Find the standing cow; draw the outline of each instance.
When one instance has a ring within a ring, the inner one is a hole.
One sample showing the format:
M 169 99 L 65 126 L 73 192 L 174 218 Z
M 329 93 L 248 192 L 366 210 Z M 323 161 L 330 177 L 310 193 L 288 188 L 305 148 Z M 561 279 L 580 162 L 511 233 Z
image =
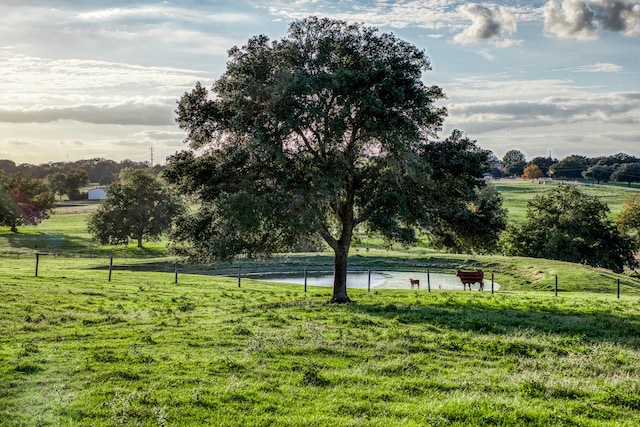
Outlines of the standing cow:
M 459 270 L 457 270 L 456 274 L 460 279 L 463 285 L 463 290 L 466 290 L 466 286 L 469 285 L 469 290 L 471 290 L 471 284 L 475 283 L 479 283 L 479 291 L 482 291 L 484 286 L 484 274 L 482 270 L 471 271 L 467 272 Z

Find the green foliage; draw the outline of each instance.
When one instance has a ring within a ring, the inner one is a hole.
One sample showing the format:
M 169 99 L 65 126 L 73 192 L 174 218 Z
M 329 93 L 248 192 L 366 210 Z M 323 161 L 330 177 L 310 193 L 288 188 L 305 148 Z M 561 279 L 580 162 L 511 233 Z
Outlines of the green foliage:
M 501 238 L 505 254 L 561 260 L 606 268 L 615 271 L 622 271 L 625 266 L 635 266 L 633 246 L 631 240 L 623 236 L 607 216 L 609 209 L 599 198 L 582 193 L 576 186 L 561 186 L 531 199 L 528 204 L 526 221 L 520 224 L 511 224 Z
M 513 149 L 506 152 L 502 160 L 504 167 L 504 171 L 505 175 L 512 176 L 521 176 L 526 165 L 526 158 L 525 154 L 518 150 Z
M 273 43 L 265 36 L 252 37 L 245 46 L 231 48 L 226 73 L 214 83 L 212 96 L 199 84 L 181 98 L 177 112 L 179 126 L 188 133 L 189 148 L 206 152 L 200 156 L 187 152 L 171 157 L 165 176 L 185 193 L 197 196 L 200 210 L 179 220 L 174 251 L 201 261 L 208 258 L 229 259 L 238 254 L 255 256 L 289 248 L 318 235 L 336 252 L 334 301 L 349 301 L 346 292 L 347 258 L 356 227 L 362 223 L 388 239 L 406 244 L 415 244 L 418 226 L 434 234 L 446 227 L 448 232 L 458 232 L 451 224 L 467 214 L 468 203 L 474 203 L 478 179 L 487 168 L 487 154 L 457 130 L 445 141 L 430 141 L 441 127 L 447 110 L 434 104 L 445 96 L 438 86 L 425 86 L 420 77 L 431 66 L 425 52 L 391 34 L 380 34 L 376 29 L 334 20 L 309 18 L 293 22 L 286 37 Z
M 611 175 L 611 179 L 615 181 L 623 182 L 627 182 L 630 187 L 632 182 L 640 182 L 640 163 L 624 163 L 615 169 Z
M 589 168 L 589 160 L 586 156 L 580 155 L 571 155 L 550 166 L 549 172 L 552 177 L 559 179 L 579 179 L 583 177 L 583 173 Z
M 13 232 L 17 232 L 17 227 L 24 224 L 36 225 L 48 217 L 53 207 L 55 200 L 54 195 L 48 192 L 46 187 L 40 180 L 28 178 L 19 173 L 8 176 L 0 171 L 0 225 L 9 226 Z
M 623 208 L 617 218 L 616 222 L 620 229 L 632 237 L 636 243 L 636 248 L 640 248 L 640 195 L 634 194 L 627 199 Z
M 107 199 L 103 201 L 97 211 L 88 218 L 88 232 L 102 244 L 127 244 L 130 238 L 137 241 L 138 247 L 142 247 L 142 239 L 156 240 L 171 227 L 173 218 L 184 212 L 185 208 L 179 198 L 174 195 L 156 178 L 145 170 L 130 170 L 126 182 L 111 184 L 107 190 Z

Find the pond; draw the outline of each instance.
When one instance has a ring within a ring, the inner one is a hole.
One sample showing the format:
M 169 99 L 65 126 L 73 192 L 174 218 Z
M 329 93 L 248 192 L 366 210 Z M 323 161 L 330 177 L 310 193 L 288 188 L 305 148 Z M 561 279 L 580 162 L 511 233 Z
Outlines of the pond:
M 453 274 L 413 272 L 370 271 L 370 285 L 372 289 L 411 289 L 409 279 L 416 279 L 420 281 L 420 290 L 427 290 L 429 282 L 431 290 L 464 290 L 459 278 Z M 300 272 L 280 273 L 266 274 L 252 274 L 247 277 L 254 279 L 270 282 L 285 283 L 304 285 L 304 274 Z M 333 286 L 333 273 L 325 271 L 317 272 L 308 271 L 307 276 L 307 286 Z M 347 278 L 347 287 L 368 289 L 369 283 L 369 274 L 366 270 L 358 272 L 349 272 Z M 484 291 L 491 291 L 491 279 L 490 275 L 484 279 Z M 499 290 L 499 285 L 494 282 L 494 290 Z M 478 290 L 478 284 L 474 284 L 471 289 Z

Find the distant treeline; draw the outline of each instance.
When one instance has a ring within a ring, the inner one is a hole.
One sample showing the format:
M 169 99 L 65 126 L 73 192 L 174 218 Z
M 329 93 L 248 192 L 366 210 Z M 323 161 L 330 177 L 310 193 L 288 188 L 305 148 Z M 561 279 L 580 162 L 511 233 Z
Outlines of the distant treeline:
M 504 156 L 501 161 L 495 157 L 491 172 L 494 177 L 511 176 L 530 178 L 550 177 L 557 179 L 587 179 L 596 181 L 597 183 L 611 181 L 627 182 L 629 186 L 632 182 L 640 182 L 640 158 L 624 153 L 607 156 L 600 156 L 591 158 L 582 155 L 572 154 L 560 160 L 554 158 L 541 156 L 528 160 L 520 150 L 510 150 Z
M 45 179 L 50 175 L 56 173 L 68 173 L 75 170 L 82 170 L 86 171 L 91 182 L 106 185 L 116 181 L 121 170 L 126 168 L 135 169 L 145 169 L 149 168 L 149 162 L 138 162 L 130 160 L 125 160 L 118 162 L 101 158 L 95 158 L 91 159 L 66 162 L 52 162 L 35 165 L 26 163 L 22 164 L 16 164 L 13 160 L 0 159 L 0 170 L 7 175 L 12 175 L 16 173 L 20 173 L 25 176 L 35 179 Z M 162 165 L 154 165 L 151 169 L 155 175 L 159 174 L 165 167 Z

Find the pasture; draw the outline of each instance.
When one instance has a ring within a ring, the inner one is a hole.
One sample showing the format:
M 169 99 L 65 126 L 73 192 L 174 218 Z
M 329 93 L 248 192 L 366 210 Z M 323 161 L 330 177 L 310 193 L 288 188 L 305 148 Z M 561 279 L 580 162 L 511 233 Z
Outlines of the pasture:
M 329 305 L 331 289 L 269 283 L 243 277 L 239 288 L 235 272 L 294 271 L 331 266 L 332 257 L 329 253 L 284 254 L 267 261 L 238 260 L 231 264 L 180 267 L 179 283 L 174 284 L 174 260 L 166 256 L 164 242 L 146 243 L 146 247 L 101 247 L 90 240 L 85 227 L 86 211 L 54 216 L 37 227 L 22 227 L 17 235 L 0 228 L 0 425 L 5 426 L 194 426 L 205 425 L 228 426 L 488 426 L 640 426 L 640 278 L 572 264 L 539 259 L 441 254 L 424 247 L 382 249 L 366 239 L 352 249 L 350 269 L 454 272 L 459 268 L 494 273 L 500 293 L 411 290 L 350 290 L 351 304 Z M 511 215 L 517 216 L 517 207 L 538 191 L 534 184 L 519 184 L 502 190 Z M 622 206 L 627 193 L 608 192 L 610 206 Z M 43 252 L 38 277 L 34 277 L 35 252 Z M 110 282 L 106 276 L 111 254 L 117 267 Z M 561 287 L 558 297 L 553 292 L 556 276 Z M 616 296 L 616 281 L 621 280 L 621 297 Z
M 244 280 L 240 289 L 235 279 L 200 275 L 183 275 L 176 286 L 170 273 L 118 271 L 108 283 L 97 259 L 85 270 L 87 261 L 49 258 L 41 276 L 32 278 L 32 260 L 22 257 L 2 260 L 0 272 L 0 417 L 6 426 L 35 425 L 167 425 L 297 425 L 301 426 L 476 425 L 637 425 L 640 421 L 640 310 L 638 297 L 581 293 L 501 292 L 494 295 L 476 292 L 352 291 L 353 305 L 326 305 L 331 290 L 314 287 L 306 293 L 299 287 Z

